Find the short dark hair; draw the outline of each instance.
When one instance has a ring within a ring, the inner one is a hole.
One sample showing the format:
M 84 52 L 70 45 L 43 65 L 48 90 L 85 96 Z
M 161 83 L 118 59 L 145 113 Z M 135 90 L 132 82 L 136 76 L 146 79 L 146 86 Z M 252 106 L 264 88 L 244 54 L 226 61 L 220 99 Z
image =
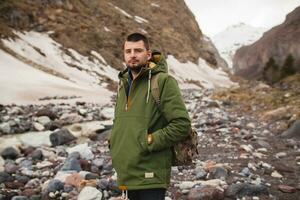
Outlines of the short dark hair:
M 142 40 L 144 43 L 146 49 L 148 50 L 150 49 L 150 45 L 149 40 L 146 36 L 140 33 L 136 33 L 138 32 L 134 33 L 133 33 L 127 36 L 126 41 L 133 42 L 137 42 Z

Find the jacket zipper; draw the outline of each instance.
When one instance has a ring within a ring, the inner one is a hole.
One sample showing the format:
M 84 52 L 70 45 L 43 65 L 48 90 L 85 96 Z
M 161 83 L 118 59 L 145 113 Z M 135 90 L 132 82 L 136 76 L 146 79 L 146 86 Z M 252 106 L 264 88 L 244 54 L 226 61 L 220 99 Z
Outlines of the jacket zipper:
M 130 98 L 131 91 L 133 90 L 134 84 L 137 80 L 138 79 L 142 76 L 141 75 L 145 73 L 145 71 L 142 71 L 136 78 L 132 80 L 130 87 L 130 89 L 128 93 L 127 102 L 126 100 L 125 110 L 127 111 L 129 108 L 128 101 Z
M 129 101 L 131 90 L 132 92 L 134 81 L 137 79 L 133 80 L 132 80 L 128 94 L 128 96 L 126 102 L 125 110 L 127 111 L 128 109 L 128 99 Z

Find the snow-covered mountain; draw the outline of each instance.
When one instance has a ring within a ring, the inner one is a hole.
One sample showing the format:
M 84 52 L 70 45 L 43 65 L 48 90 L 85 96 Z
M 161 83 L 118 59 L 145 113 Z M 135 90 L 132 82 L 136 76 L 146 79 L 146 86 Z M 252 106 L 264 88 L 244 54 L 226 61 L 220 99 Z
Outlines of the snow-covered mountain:
M 239 23 L 239 24 L 231 26 L 227 28 L 213 37 L 212 40 L 218 50 L 220 54 L 226 61 L 230 69 L 231 67 L 232 69 L 232 59 L 237 49 L 238 49 L 243 46 L 251 44 L 258 40 L 263 34 L 267 29 L 265 28 L 259 27 L 253 27 L 249 25 L 243 23 Z

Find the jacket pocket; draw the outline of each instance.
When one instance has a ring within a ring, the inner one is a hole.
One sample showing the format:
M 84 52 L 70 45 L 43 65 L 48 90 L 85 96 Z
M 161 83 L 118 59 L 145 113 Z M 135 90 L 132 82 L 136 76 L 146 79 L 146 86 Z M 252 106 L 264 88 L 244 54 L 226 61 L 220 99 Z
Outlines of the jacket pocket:
M 144 129 L 142 133 L 139 135 L 138 140 L 139 145 L 141 150 L 141 153 L 149 153 L 148 148 L 147 135 L 148 137 L 148 130 L 146 129 Z

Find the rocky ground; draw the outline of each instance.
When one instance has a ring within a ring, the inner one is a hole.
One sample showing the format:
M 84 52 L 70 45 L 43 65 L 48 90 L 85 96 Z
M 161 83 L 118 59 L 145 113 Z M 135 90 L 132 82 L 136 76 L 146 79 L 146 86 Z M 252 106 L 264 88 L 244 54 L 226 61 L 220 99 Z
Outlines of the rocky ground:
M 111 104 L 103 107 L 78 102 L 75 106 L 66 105 L 26 106 L 0 106 L 0 130 L 2 135 L 0 139 L 0 199 L 24 200 L 29 199 L 99 199 L 114 199 L 121 194 L 116 185 L 116 176 L 111 164 L 106 138 L 112 124 L 113 110 Z M 211 91 L 185 91 L 186 104 L 199 137 L 199 153 L 193 166 L 177 166 L 172 168 L 172 180 L 166 199 L 179 200 L 189 199 L 187 200 L 250 199 L 263 199 L 294 200 L 299 199 L 300 189 L 300 139 L 293 132 L 300 125 L 291 126 L 286 138 L 274 132 L 276 123 L 266 123 L 250 112 L 244 112 L 243 107 L 236 109 L 242 105 L 228 99 L 213 100 Z M 271 112 L 268 116 L 277 115 Z

